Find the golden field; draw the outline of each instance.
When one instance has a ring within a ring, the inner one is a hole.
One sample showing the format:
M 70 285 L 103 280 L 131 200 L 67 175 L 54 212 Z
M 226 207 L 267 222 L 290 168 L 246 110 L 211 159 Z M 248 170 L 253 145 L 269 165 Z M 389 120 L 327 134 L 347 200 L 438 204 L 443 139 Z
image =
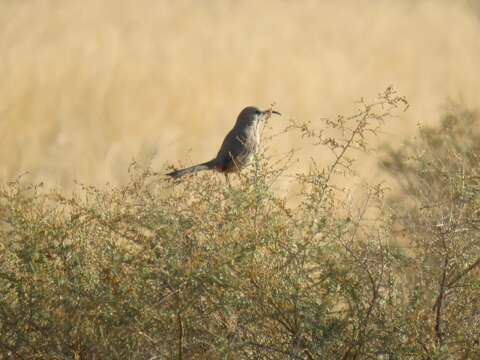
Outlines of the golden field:
M 166 165 L 202 161 L 213 156 L 241 108 L 251 104 L 266 107 L 273 103 L 285 116 L 271 125 L 274 132 L 281 130 L 290 118 L 315 124 L 318 119 L 352 112 L 358 97 L 372 97 L 391 84 L 410 101 L 410 110 L 386 126 L 382 141 L 397 142 L 414 133 L 417 124 L 431 124 L 437 120 L 448 97 L 474 108 L 480 104 L 478 61 L 480 57 L 480 11 L 474 1 L 227 1 L 161 1 L 155 0 L 57 1 L 0 1 L 0 132 L 2 139 L 0 150 L 0 181 L 10 180 L 27 171 L 28 179 L 68 188 L 77 180 L 91 184 L 124 183 L 128 165 L 133 159 L 159 170 Z M 286 136 L 275 141 L 270 153 L 281 153 L 299 145 L 298 138 Z M 310 153 L 306 146 L 304 159 L 323 155 Z

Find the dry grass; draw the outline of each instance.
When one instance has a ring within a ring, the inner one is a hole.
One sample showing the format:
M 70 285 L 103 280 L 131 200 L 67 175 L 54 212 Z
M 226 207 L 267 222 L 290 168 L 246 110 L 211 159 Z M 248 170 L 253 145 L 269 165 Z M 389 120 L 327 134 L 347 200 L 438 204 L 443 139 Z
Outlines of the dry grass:
M 435 119 L 444 98 L 462 96 L 467 105 L 479 105 L 480 82 L 472 80 L 478 70 L 480 22 L 468 2 L 432 1 L 305 1 L 300 3 L 288 1 L 163 1 L 151 0 L 125 1 L 70 1 L 1 1 L 0 7 L 0 131 L 2 138 L 0 153 L 0 180 L 11 179 L 28 170 L 31 179 L 70 187 L 74 179 L 95 184 L 125 182 L 127 165 L 134 158 L 159 168 L 166 163 L 197 161 L 214 154 L 224 134 L 241 108 L 247 104 L 267 106 L 274 101 L 287 118 L 315 122 L 323 117 L 352 112 L 351 104 L 360 94 L 370 96 L 389 84 L 394 84 L 410 101 L 414 110 L 386 128 L 387 134 L 411 134 L 416 123 Z M 297 143 L 297 138 L 283 138 L 274 144 L 272 152 L 281 152 Z M 306 147 L 305 154 L 322 157 Z M 272 124 L 278 131 L 284 124 Z

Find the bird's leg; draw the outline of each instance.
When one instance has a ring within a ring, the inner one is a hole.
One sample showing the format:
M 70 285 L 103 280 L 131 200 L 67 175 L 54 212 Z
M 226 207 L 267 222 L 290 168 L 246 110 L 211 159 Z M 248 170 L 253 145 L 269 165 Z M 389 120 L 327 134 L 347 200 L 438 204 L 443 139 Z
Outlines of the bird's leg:
M 224 172 L 225 180 L 226 178 L 226 183 L 228 184 L 229 188 L 231 188 L 231 184 L 229 180 L 228 173 L 226 172 Z

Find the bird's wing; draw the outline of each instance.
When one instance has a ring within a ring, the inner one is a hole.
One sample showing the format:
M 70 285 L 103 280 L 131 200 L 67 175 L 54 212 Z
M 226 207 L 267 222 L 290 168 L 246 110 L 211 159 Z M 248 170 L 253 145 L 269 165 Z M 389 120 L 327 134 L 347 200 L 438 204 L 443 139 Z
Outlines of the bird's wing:
M 227 169 L 234 166 L 234 159 L 238 158 L 241 154 L 245 152 L 245 139 L 244 135 L 234 129 L 232 129 L 226 136 L 218 153 L 216 159 L 221 167 L 224 169 Z

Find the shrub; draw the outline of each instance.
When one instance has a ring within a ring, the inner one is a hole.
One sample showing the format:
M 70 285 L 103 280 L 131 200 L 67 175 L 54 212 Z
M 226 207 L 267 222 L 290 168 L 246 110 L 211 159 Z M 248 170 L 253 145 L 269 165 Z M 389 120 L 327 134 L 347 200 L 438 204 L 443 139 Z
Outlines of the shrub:
M 460 106 L 452 104 L 444 116 L 438 128 L 421 127 L 417 140 L 407 143 L 399 150 L 389 150 L 384 164 L 400 187 L 397 197 L 392 197 L 390 204 L 397 218 L 397 231 L 411 244 L 404 294 L 406 315 L 411 320 L 401 332 L 416 351 L 428 359 L 447 358 L 472 359 L 480 358 L 480 282 L 479 278 L 480 258 L 480 194 L 480 149 L 478 123 L 478 113 L 467 110 Z
M 381 123 L 406 102 L 389 88 L 373 103 L 360 102 L 357 114 L 325 121 L 321 132 L 309 125 L 292 122 L 286 131 L 297 131 L 322 149 L 330 150 L 334 160 L 324 168 L 314 163 L 306 173 L 298 174 L 292 181 L 303 190 L 298 206 L 286 206 L 286 199 L 271 189 L 289 166 L 289 156 L 284 163 L 274 163 L 261 151 L 253 165 L 230 187 L 212 174 L 198 174 L 178 183 L 167 182 L 150 170 L 132 166 L 130 182 L 124 187 L 97 188 L 83 185 L 71 196 L 17 181 L 0 187 L 0 353 L 4 358 L 261 359 L 339 359 L 474 358 L 478 353 L 478 337 L 473 326 L 478 319 L 477 240 L 474 217 L 478 212 L 474 173 L 462 166 L 449 168 L 459 182 L 454 194 L 447 185 L 443 199 L 452 203 L 441 205 L 430 195 L 430 216 L 425 218 L 420 200 L 406 202 L 384 201 L 384 189 L 379 185 L 365 186 L 365 198 L 356 206 L 347 200 L 334 180 L 340 176 L 355 176 L 352 166 L 357 151 L 368 151 L 368 145 Z M 429 176 L 418 158 L 411 158 L 408 172 L 403 173 L 404 160 L 400 155 L 428 144 L 420 143 L 399 153 L 391 151 L 388 164 L 391 172 L 407 177 L 416 190 L 404 194 L 421 199 L 424 173 L 432 188 L 444 188 L 436 182 L 437 165 L 433 164 Z M 433 216 L 455 204 L 458 223 Z M 399 243 L 399 225 L 415 246 L 405 250 Z M 461 176 L 471 174 L 471 183 Z

